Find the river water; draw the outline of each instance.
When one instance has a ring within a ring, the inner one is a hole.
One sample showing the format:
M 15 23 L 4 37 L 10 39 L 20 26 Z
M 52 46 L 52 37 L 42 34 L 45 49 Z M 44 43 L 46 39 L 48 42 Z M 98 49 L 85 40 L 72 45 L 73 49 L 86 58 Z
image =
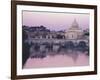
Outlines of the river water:
M 56 55 L 54 56 L 55 55 L 51 56 L 49 55 L 44 58 L 28 58 L 25 65 L 24 64 L 24 69 L 33 68 L 40 68 L 55 67 L 69 67 L 73 66 L 71 67 L 76 66 L 88 66 L 89 64 L 89 55 L 88 57 L 87 52 L 78 52 L 76 53 L 72 54 L 74 53 L 72 53 L 64 55 L 58 54 L 60 55 Z

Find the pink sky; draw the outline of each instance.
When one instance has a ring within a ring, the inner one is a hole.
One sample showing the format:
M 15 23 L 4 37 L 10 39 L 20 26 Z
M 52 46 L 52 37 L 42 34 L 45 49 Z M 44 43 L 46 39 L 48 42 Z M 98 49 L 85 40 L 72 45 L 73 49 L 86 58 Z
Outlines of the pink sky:
M 32 26 L 38 26 L 42 25 L 46 27 L 48 28 L 46 29 L 55 30 L 63 30 L 67 29 L 71 26 L 73 21 L 74 21 L 75 18 L 78 23 L 80 27 L 80 28 L 85 29 L 89 27 L 89 14 L 79 14 L 73 13 L 75 14 L 69 13 L 56 13 L 52 12 L 54 13 L 50 12 L 41 12 L 27 11 L 23 11 L 23 15 L 22 13 L 23 17 L 23 25 Z

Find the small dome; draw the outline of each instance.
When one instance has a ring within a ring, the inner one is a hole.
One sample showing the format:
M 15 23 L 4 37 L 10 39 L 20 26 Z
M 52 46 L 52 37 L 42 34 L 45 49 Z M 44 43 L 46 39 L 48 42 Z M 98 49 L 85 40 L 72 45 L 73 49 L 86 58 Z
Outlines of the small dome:
M 79 26 L 75 18 L 72 24 L 72 28 L 79 28 Z

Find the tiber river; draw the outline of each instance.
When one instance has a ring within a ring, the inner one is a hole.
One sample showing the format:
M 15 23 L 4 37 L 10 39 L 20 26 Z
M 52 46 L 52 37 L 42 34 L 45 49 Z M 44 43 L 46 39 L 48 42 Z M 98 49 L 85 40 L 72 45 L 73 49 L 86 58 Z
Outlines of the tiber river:
M 70 51 L 66 54 L 63 52 L 62 51 L 59 55 L 59 53 L 56 55 L 53 54 L 55 53 L 49 53 L 50 55 L 45 56 L 47 57 L 41 58 L 31 58 L 31 57 L 27 59 L 26 64 L 25 63 L 24 68 L 28 69 L 29 68 L 40 68 L 55 67 L 64 67 L 79 66 L 85 66 L 89 65 L 89 56 L 87 55 L 88 53 L 86 50 L 85 52 L 79 51 L 73 51 L 73 52 L 69 50 Z

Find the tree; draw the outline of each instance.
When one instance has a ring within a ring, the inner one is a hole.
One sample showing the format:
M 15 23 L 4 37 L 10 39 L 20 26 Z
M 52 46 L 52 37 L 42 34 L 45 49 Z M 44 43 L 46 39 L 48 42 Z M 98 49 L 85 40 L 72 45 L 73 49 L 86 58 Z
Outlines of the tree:
M 27 42 L 26 44 L 25 41 L 28 37 L 27 33 L 26 33 L 24 29 L 22 32 L 22 64 L 23 68 L 25 63 L 26 63 L 26 61 L 29 57 L 29 52 L 30 46 Z
M 89 36 L 89 32 L 87 32 L 83 34 L 86 36 Z

